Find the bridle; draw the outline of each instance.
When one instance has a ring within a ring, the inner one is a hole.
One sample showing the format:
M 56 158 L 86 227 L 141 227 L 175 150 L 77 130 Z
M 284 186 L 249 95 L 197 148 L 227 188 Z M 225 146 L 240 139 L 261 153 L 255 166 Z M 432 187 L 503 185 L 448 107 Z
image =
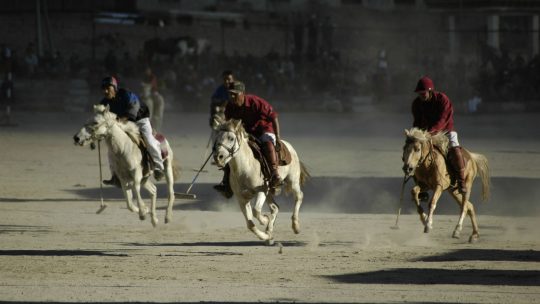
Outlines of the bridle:
M 233 132 L 235 136 L 234 137 L 234 141 L 232 145 L 233 146 L 228 147 L 222 143 L 220 142 L 221 143 L 216 142 L 213 147 L 213 151 L 215 151 L 222 146 L 229 154 L 226 156 L 232 159 L 236 153 L 240 150 L 241 145 L 241 141 L 237 140 L 239 135 Z M 221 132 L 226 131 L 224 132 L 229 132 L 231 131 L 221 130 Z M 236 148 L 235 150 L 235 146 L 237 146 Z
M 429 150 L 428 152 L 424 157 L 423 153 L 423 149 L 421 149 L 420 154 L 420 158 L 416 167 L 418 167 L 424 163 L 428 158 L 429 157 L 432 163 L 433 161 L 433 144 L 431 139 L 428 140 L 429 146 Z M 409 144 L 415 141 L 408 139 L 407 139 L 406 143 Z
M 89 123 L 85 125 L 85 129 L 87 129 L 87 132 L 91 135 L 90 138 L 93 141 L 100 141 L 107 137 L 109 135 L 105 134 L 96 135 L 94 132 L 105 124 L 108 131 L 112 124 L 108 123 L 108 120 L 104 119 L 104 121 L 98 124 L 93 124 Z

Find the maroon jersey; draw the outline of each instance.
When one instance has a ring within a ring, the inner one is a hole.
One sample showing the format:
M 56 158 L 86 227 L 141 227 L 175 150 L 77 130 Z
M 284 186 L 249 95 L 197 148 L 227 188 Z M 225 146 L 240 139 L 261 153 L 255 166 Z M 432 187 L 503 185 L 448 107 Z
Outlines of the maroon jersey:
M 265 100 L 255 95 L 246 95 L 244 104 L 240 106 L 235 105 L 233 102 L 228 102 L 225 111 L 225 115 L 226 119 L 241 119 L 244 127 L 247 132 L 257 137 L 257 138 L 266 133 L 275 133 L 273 124 L 273 120 L 277 117 L 277 113 L 273 109 L 271 105 Z
M 449 98 L 442 92 L 433 91 L 433 97 L 428 101 L 423 101 L 418 97 L 413 101 L 412 108 L 412 113 L 414 118 L 413 127 L 415 127 L 426 130 L 431 133 L 435 133 L 439 131 L 448 131 L 446 132 L 454 131 L 453 112 L 453 107 Z

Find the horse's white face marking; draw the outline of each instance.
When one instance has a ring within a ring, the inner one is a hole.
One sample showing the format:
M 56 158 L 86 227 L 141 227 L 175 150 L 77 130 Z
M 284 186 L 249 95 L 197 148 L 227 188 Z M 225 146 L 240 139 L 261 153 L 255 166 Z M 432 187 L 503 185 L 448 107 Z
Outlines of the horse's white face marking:
M 422 146 L 421 142 L 410 137 L 407 137 L 406 143 L 403 149 L 403 158 L 402 156 L 403 164 L 403 170 L 406 176 L 414 176 L 415 170 L 418 166 L 422 156 Z
M 239 141 L 235 133 L 231 131 L 220 131 L 217 135 L 215 141 L 214 148 L 214 160 L 217 166 L 221 168 L 225 166 L 232 158 L 235 151 L 238 150 Z

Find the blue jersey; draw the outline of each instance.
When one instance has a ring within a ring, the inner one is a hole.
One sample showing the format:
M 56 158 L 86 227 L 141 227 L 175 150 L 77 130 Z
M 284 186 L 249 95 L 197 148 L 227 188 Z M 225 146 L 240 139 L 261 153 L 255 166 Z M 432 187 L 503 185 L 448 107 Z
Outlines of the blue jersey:
M 121 88 L 117 92 L 115 98 L 111 99 L 103 98 L 100 104 L 110 107 L 110 111 L 116 114 L 118 117 L 122 118 L 126 117 L 129 120 L 135 122 L 143 118 L 149 117 L 149 110 L 146 104 L 139 99 L 134 93 Z
M 224 86 L 226 85 L 220 85 L 215 91 L 211 97 L 212 103 L 215 107 L 215 105 L 224 106 L 229 99 L 228 89 Z

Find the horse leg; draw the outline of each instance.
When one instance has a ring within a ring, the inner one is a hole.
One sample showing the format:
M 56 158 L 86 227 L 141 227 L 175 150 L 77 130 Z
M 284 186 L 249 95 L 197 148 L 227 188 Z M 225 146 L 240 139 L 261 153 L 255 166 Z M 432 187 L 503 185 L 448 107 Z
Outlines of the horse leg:
M 426 223 L 427 216 L 425 213 L 420 203 L 419 196 L 419 192 L 420 194 L 421 190 L 420 186 L 416 185 L 412 188 L 411 192 L 411 196 L 417 207 L 417 213 L 419 214 L 421 222 L 425 227 Z
M 136 196 L 139 209 L 139 216 L 140 220 L 145 220 L 148 209 L 145 205 L 141 195 L 141 183 L 140 185 L 141 178 L 136 177 L 140 177 L 141 173 L 137 173 L 139 174 L 135 174 L 135 179 L 133 187 L 135 191 Z
M 294 194 L 295 200 L 295 204 L 293 214 L 291 219 L 292 221 L 292 228 L 295 234 L 299 234 L 300 232 L 299 215 L 300 208 L 302 204 L 303 200 L 303 196 L 304 196 L 299 183 L 299 179 L 291 184 L 291 188 Z
M 473 204 L 469 200 L 470 195 L 470 191 L 464 195 L 460 194 L 457 189 L 453 191 L 452 190 L 451 194 L 461 207 L 461 214 L 453 234 L 453 238 L 459 238 L 462 228 L 465 217 L 468 214 L 471 220 L 472 228 L 473 226 L 473 231 L 469 239 L 469 242 L 472 243 L 477 241 L 479 237 L 477 220 L 476 215 Z M 467 185 L 469 190 L 471 185 Z
M 175 198 L 173 186 L 174 186 L 173 168 L 172 165 L 172 151 L 169 151 L 169 160 L 168 158 L 165 162 L 166 174 L 166 181 L 168 189 L 168 202 L 165 219 L 165 223 L 167 223 L 171 222 L 172 214 L 172 209 Z
M 477 241 L 478 241 L 479 236 L 478 225 L 476 217 L 476 213 L 473 205 L 470 201 L 470 196 L 473 184 L 474 178 L 473 174 L 472 176 L 470 173 L 467 177 L 466 182 L 466 186 L 468 190 L 466 194 L 465 193 L 468 209 L 468 213 L 470 217 L 473 230 L 473 231 L 469 239 L 469 243 L 473 243 Z
M 274 224 L 277 217 L 277 213 L 279 212 L 279 207 L 275 201 L 273 196 L 268 196 L 267 199 L 268 205 L 271 211 L 269 218 L 268 227 L 267 225 L 266 232 L 270 235 L 274 236 L 273 235 Z
M 247 228 L 251 231 L 260 239 L 265 241 L 270 239 L 270 237 L 267 233 L 263 232 L 258 229 L 253 221 L 253 216 L 251 206 L 249 202 L 250 201 L 240 200 L 239 198 L 238 203 L 239 201 L 240 208 L 246 220 Z
M 466 196 L 459 193 L 460 192 L 456 189 L 449 191 L 460 207 L 461 213 L 460 211 L 460 216 L 457 224 L 452 235 L 452 237 L 458 239 L 460 236 L 464 219 L 467 213 L 468 208 L 467 210 L 468 204 L 467 206 L 467 201 L 465 198 Z
M 426 220 L 426 223 L 425 227 L 424 232 L 427 233 L 432 229 L 433 215 L 436 208 L 437 202 L 439 199 L 442 193 L 442 187 L 438 184 L 435 189 L 429 205 L 430 207 L 429 214 Z
M 150 210 L 151 216 L 151 222 L 154 228 L 155 227 L 157 226 L 158 220 L 156 214 L 156 209 L 157 191 L 157 187 L 149 180 L 151 179 L 147 179 L 143 185 L 146 190 L 147 190 L 151 197 L 151 206 Z
M 132 204 L 132 197 L 133 197 L 131 188 L 126 185 L 123 182 L 122 185 L 122 191 L 123 189 L 125 200 L 126 198 L 127 209 L 131 211 L 132 212 L 139 212 L 139 208 Z
M 475 210 L 473 205 L 469 200 L 468 205 L 468 213 L 470 217 L 472 226 L 473 227 L 473 231 L 469 239 L 469 243 L 474 243 L 478 241 L 479 237 L 478 225 Z
M 258 192 L 255 199 L 255 205 L 252 210 L 253 214 L 254 214 L 255 218 L 257 218 L 261 225 L 265 226 L 267 225 L 269 221 L 269 217 L 267 215 L 263 215 L 262 212 L 262 207 L 267 198 L 265 194 L 262 192 Z

